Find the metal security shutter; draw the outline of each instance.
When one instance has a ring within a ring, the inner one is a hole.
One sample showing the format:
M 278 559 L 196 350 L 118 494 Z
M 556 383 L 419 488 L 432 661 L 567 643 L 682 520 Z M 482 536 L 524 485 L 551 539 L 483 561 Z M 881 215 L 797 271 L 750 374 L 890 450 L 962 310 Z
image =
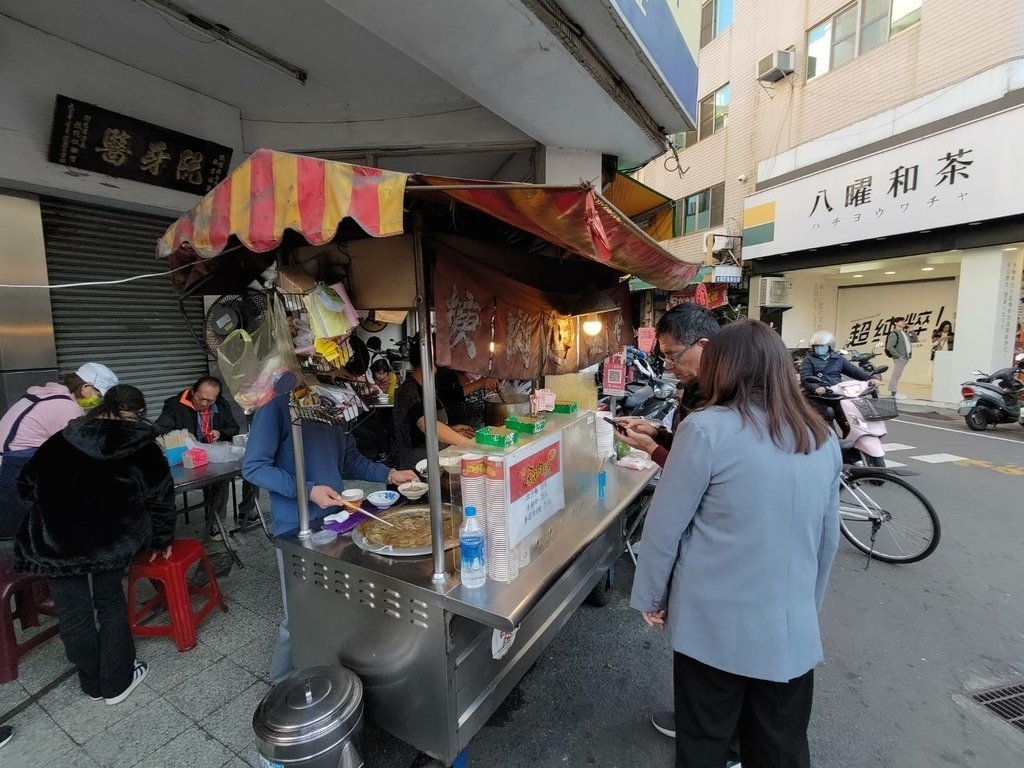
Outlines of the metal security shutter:
M 168 275 L 111 286 L 64 289 L 51 291 L 52 308 L 58 367 L 61 372 L 73 371 L 84 362 L 93 361 L 108 365 L 119 377 L 120 382 L 140 388 L 145 394 L 151 418 L 157 417 L 164 399 L 177 392 L 208 371 L 207 357 L 195 342 L 178 307 L 178 297 Z M 40 198 L 49 280 L 50 284 L 117 279 L 167 270 L 167 263 L 156 261 L 155 246 L 172 219 L 52 198 Z M 204 318 L 202 298 L 198 297 L 185 301 L 187 317 L 198 332 Z

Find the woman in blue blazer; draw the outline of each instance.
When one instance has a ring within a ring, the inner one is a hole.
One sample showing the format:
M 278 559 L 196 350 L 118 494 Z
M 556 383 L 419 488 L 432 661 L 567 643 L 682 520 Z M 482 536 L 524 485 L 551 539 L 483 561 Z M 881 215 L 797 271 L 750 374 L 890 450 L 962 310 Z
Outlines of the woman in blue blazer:
M 810 765 L 806 731 L 812 704 L 813 668 L 823 659 L 818 616 L 838 542 L 840 450 L 833 434 L 801 396 L 787 350 L 778 335 L 764 323 L 746 319 L 723 328 L 703 351 L 700 378 L 708 405 L 681 423 L 648 515 L 630 603 L 650 626 L 668 626 L 674 651 L 677 767 L 722 768 L 732 735 L 738 731 L 743 768 L 805 768 Z

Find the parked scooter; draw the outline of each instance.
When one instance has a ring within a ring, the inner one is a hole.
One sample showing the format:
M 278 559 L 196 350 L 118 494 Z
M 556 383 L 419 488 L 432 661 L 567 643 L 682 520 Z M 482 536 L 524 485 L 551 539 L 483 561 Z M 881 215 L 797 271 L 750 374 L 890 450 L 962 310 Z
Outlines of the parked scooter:
M 878 398 L 874 387 L 867 382 L 848 380 L 831 386 L 823 379 L 820 385 L 830 391 L 824 395 L 808 393 L 809 398 L 829 407 L 834 418 L 834 427 L 838 435 L 844 462 L 848 464 L 862 463 L 866 466 L 885 468 L 884 449 L 881 440 L 888 434 L 884 421 L 898 415 L 894 401 L 889 398 Z
M 968 427 L 975 431 L 984 431 L 990 425 L 1013 423 L 1024 425 L 1024 415 L 1021 408 L 1024 403 L 1024 384 L 1018 379 L 1024 370 L 1024 353 L 1020 353 L 1015 357 L 1015 367 L 1001 369 L 992 374 L 986 374 L 976 370 L 971 373 L 977 379 L 962 383 L 961 393 L 963 398 L 957 413 L 964 418 Z

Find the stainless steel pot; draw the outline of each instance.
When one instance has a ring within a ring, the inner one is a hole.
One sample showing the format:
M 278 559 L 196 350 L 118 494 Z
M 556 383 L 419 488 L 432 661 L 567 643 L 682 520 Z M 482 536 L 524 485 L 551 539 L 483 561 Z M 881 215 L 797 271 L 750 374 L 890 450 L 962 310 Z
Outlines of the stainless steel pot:
M 488 426 L 504 426 L 506 419 L 510 416 L 531 416 L 531 405 L 529 396 L 516 393 L 505 394 L 503 402 L 502 396 L 496 393 L 490 393 L 485 396 L 485 421 Z
M 295 673 L 272 689 L 260 704 L 253 718 L 257 747 L 265 765 L 300 768 L 362 768 L 364 761 L 362 755 L 363 703 L 361 682 L 355 674 L 342 666 L 321 666 Z

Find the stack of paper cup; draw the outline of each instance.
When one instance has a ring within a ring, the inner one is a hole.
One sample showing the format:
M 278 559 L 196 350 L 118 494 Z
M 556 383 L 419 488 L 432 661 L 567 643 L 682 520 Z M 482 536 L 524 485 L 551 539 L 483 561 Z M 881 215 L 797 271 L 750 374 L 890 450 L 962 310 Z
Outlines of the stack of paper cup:
M 603 459 L 613 455 L 615 451 L 613 429 L 612 425 L 599 416 L 596 422 L 596 435 L 598 456 Z
M 486 464 L 482 454 L 466 454 L 461 457 L 461 491 L 463 506 L 463 511 L 468 505 L 476 508 L 479 521 L 483 522 L 486 518 Z
M 488 514 L 487 523 L 487 544 L 486 557 L 489 577 L 495 581 L 510 582 L 518 576 L 519 564 L 518 556 L 510 546 L 506 498 L 507 484 L 505 476 L 505 461 L 503 457 L 493 456 L 486 459 L 487 471 L 486 490 Z

